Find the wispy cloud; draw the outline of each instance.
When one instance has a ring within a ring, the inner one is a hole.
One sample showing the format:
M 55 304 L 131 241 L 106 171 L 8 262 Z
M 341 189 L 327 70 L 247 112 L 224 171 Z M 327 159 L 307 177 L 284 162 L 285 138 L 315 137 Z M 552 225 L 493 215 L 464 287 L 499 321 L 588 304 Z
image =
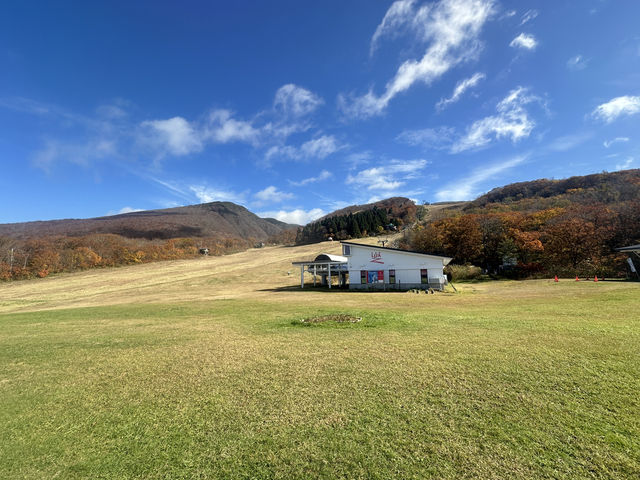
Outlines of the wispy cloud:
M 552 141 L 548 146 L 548 150 L 553 151 L 561 152 L 568 151 L 584 143 L 594 136 L 592 132 L 586 132 L 584 133 L 580 133 L 567 135 L 559 137 Z
M 278 89 L 275 95 L 274 102 L 274 109 L 280 112 L 287 117 L 300 117 L 311 113 L 321 106 L 324 102 L 322 98 L 310 91 L 294 84 L 286 84 Z
M 514 48 L 519 48 L 529 50 L 533 50 L 537 47 L 538 43 L 534 36 L 530 34 L 521 33 L 511 41 L 509 45 Z
M 379 191 L 390 192 L 396 190 L 407 183 L 408 180 L 414 179 L 423 175 L 423 170 L 428 162 L 422 159 L 408 161 L 394 160 L 379 166 L 363 170 L 347 177 L 346 184 L 353 184 L 364 188 L 371 191 Z
M 622 163 L 616 164 L 615 169 L 616 171 L 621 170 L 629 169 L 632 165 L 634 161 L 634 157 L 627 157 Z
M 521 26 L 533 20 L 537 17 L 539 13 L 538 11 L 534 9 L 530 9 L 523 14 L 521 19 L 520 26 Z
M 289 200 L 295 197 L 295 195 L 291 193 L 285 192 L 279 190 L 274 186 L 269 186 L 264 189 L 254 194 L 255 201 L 253 202 L 255 206 L 261 206 L 266 204 L 281 203 L 284 201 Z
M 233 113 L 225 109 L 218 109 L 210 112 L 207 123 L 202 127 L 202 137 L 215 143 L 245 142 L 255 144 L 258 140 L 261 132 L 253 126 L 250 122 L 233 118 Z
M 263 218 L 274 218 L 283 222 L 298 225 L 305 225 L 327 214 L 328 213 L 319 208 L 315 208 L 308 210 L 300 209 L 288 210 L 281 210 L 261 212 L 257 215 Z
M 505 171 L 521 164 L 526 161 L 527 156 L 519 156 L 507 161 L 488 166 L 480 167 L 474 170 L 469 176 L 457 179 L 444 187 L 435 194 L 438 201 L 447 201 L 470 200 L 478 196 L 479 193 L 478 188 L 482 183 L 496 176 Z
M 394 76 L 387 84 L 383 93 L 377 96 L 371 89 L 368 93 L 358 97 L 340 95 L 338 99 L 339 107 L 347 117 L 364 118 L 382 114 L 394 97 L 410 88 L 417 82 L 429 85 L 457 64 L 475 57 L 480 48 L 478 37 L 482 28 L 494 10 L 494 0 L 442 0 L 437 3 L 416 7 L 413 1 L 399 0 L 392 5 L 374 34 L 372 41 L 372 51 L 376 50 L 379 40 L 385 36 L 396 36 L 405 31 L 411 33 L 416 41 L 427 43 L 427 48 L 421 59 L 411 59 L 402 63 Z
M 373 159 L 373 155 L 371 151 L 363 151 L 361 152 L 355 152 L 350 154 L 346 156 L 345 161 L 351 171 L 357 168 L 361 165 L 369 163 Z
M 246 192 L 237 193 L 231 190 L 221 189 L 203 185 L 190 185 L 188 188 L 196 197 L 200 202 L 205 203 L 220 201 L 226 201 L 238 204 L 246 204 Z
M 471 77 L 463 80 L 457 83 L 451 96 L 445 99 L 441 99 L 436 105 L 437 109 L 441 110 L 450 104 L 457 102 L 461 97 L 467 90 L 476 86 L 486 76 L 482 73 L 476 73 Z
M 434 149 L 437 150 L 445 150 L 450 148 L 456 135 L 455 129 L 448 127 L 439 127 L 437 128 L 430 128 L 414 130 L 406 130 L 397 136 L 396 140 L 402 143 L 414 146 L 418 146 L 426 150 Z
M 617 143 L 625 143 L 631 140 L 627 137 L 617 137 L 611 140 L 605 141 L 604 140 L 603 144 L 605 148 L 609 148 L 613 145 Z
M 302 180 L 298 181 L 293 181 L 289 180 L 289 183 L 294 186 L 298 186 L 299 187 L 329 179 L 333 176 L 330 172 L 326 170 L 322 170 L 317 176 L 313 177 L 306 178 Z
M 408 23 L 412 28 L 416 28 L 416 24 L 410 21 L 415 10 L 414 8 L 416 0 L 398 0 L 393 3 L 384 16 L 382 21 L 377 27 L 371 40 L 370 49 L 371 57 L 375 52 L 381 39 L 386 36 L 394 37 L 399 35 Z
M 584 58 L 582 55 L 578 54 L 568 60 L 566 64 L 568 69 L 573 70 L 581 70 L 587 67 L 588 59 Z
M 277 145 L 272 147 L 267 150 L 265 157 L 267 161 L 274 159 L 289 159 L 300 160 L 323 159 L 347 146 L 343 145 L 332 135 L 323 135 L 310 140 L 297 147 L 289 145 L 281 146 Z
M 124 207 L 117 211 L 111 211 L 107 212 L 106 216 L 118 215 L 123 214 L 136 212 L 143 211 L 143 209 L 134 208 L 127 206 Z
M 598 106 L 592 113 L 595 118 L 600 119 L 608 123 L 610 123 L 622 116 L 628 116 L 640 113 L 640 96 L 620 96 Z
M 510 92 L 497 106 L 497 115 L 489 116 L 475 122 L 468 128 L 466 134 L 453 145 L 451 149 L 452 153 L 458 153 L 466 150 L 479 148 L 488 145 L 493 138 L 498 139 L 509 137 L 514 143 L 529 136 L 535 125 L 534 121 L 530 117 L 524 106 L 540 99 L 529 93 L 528 88 L 518 87 Z
M 47 172 L 49 172 L 54 164 L 61 162 L 87 167 L 96 161 L 114 157 L 117 155 L 115 144 L 111 140 L 99 139 L 92 139 L 81 142 L 50 140 L 46 140 L 44 147 L 37 151 L 33 157 L 33 165 Z
M 200 133 L 186 120 L 181 117 L 174 117 L 166 120 L 155 120 L 142 122 L 141 126 L 150 133 L 145 139 L 155 147 L 162 150 L 166 149 L 173 155 L 180 156 L 202 151 L 203 145 Z

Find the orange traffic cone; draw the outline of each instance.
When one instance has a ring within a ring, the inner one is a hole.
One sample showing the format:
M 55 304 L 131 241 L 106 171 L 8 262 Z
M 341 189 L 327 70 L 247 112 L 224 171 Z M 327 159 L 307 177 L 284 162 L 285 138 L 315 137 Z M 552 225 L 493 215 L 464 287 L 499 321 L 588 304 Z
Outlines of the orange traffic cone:
M 580 281 L 578 276 L 576 274 L 576 278 L 575 281 L 578 282 Z
M 598 282 L 598 279 L 597 274 L 594 279 L 594 282 Z
M 554 282 L 559 282 L 558 277 L 559 276 L 555 275 L 554 280 Z

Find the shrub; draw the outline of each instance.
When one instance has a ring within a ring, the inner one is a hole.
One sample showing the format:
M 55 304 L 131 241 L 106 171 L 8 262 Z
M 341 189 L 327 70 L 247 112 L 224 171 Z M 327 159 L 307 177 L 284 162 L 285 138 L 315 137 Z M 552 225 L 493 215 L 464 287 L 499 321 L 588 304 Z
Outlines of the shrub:
M 476 280 L 482 278 L 482 271 L 480 267 L 475 266 L 467 264 L 463 265 L 456 265 L 450 264 L 445 267 L 444 271 L 448 278 L 453 281 L 468 280 Z

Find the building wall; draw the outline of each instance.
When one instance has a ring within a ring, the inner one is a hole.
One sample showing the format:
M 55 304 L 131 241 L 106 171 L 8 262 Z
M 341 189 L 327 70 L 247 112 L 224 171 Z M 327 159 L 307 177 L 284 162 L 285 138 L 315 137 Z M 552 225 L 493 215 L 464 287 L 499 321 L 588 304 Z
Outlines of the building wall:
M 351 255 L 347 256 L 348 260 L 349 280 L 350 288 L 424 288 L 429 286 L 433 288 L 440 288 L 444 283 L 443 262 L 441 257 L 433 257 L 407 252 L 399 252 L 375 248 L 350 245 Z M 361 281 L 361 271 L 374 272 L 382 272 L 382 275 L 373 275 L 373 278 L 382 276 L 384 280 L 370 283 L 369 273 L 366 284 Z M 427 270 L 428 284 L 422 283 L 421 272 L 423 268 Z M 395 269 L 395 284 L 390 284 L 389 271 Z

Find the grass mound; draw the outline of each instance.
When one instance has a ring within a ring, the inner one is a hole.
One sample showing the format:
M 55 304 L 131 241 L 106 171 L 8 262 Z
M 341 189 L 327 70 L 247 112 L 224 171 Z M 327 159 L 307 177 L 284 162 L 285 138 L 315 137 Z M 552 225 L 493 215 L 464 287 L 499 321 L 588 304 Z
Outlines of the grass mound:
M 346 314 L 330 314 L 328 315 L 323 315 L 306 318 L 301 320 L 302 323 L 306 323 L 311 324 L 328 322 L 345 323 L 356 323 L 361 321 L 363 317 L 357 317 L 352 315 Z

